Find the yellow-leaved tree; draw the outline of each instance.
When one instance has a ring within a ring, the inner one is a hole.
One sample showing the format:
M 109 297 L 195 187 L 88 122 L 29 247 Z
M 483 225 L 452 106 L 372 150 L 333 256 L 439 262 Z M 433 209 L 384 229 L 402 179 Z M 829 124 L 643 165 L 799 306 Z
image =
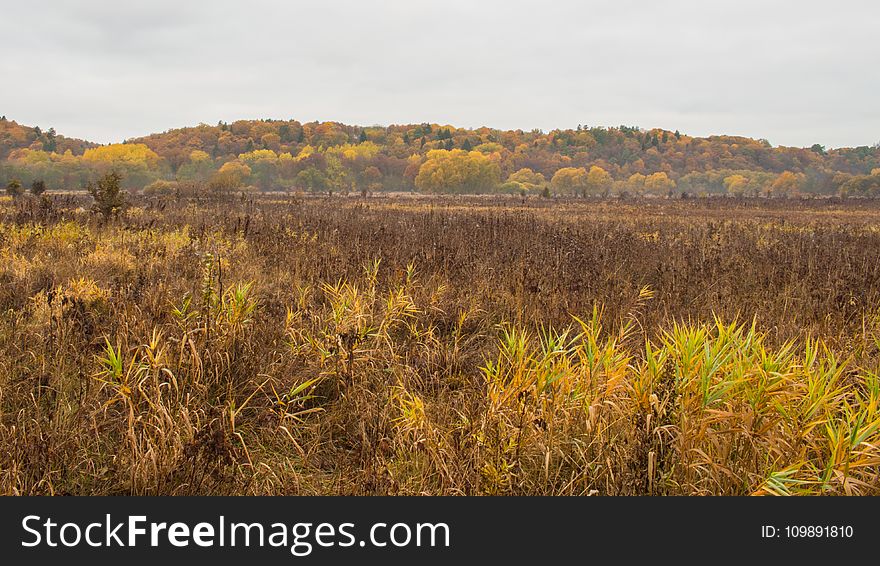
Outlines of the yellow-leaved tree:
M 324 154 L 331 155 L 335 155 L 344 159 L 350 160 L 365 159 L 372 159 L 378 154 L 381 148 L 375 143 L 369 141 L 365 141 L 355 145 L 348 143 L 327 148 Z
M 749 179 L 742 175 L 738 174 L 734 174 L 724 178 L 723 183 L 728 194 L 735 196 L 741 196 L 745 193 L 749 183 Z
M 221 192 L 237 189 L 243 185 L 251 176 L 251 168 L 247 165 L 239 161 L 230 161 L 223 164 L 211 179 L 211 188 L 216 191 Z
M 529 168 L 522 168 L 509 175 L 507 180 L 504 184 L 506 192 L 518 193 L 539 192 L 546 186 L 546 179 L 541 173 L 535 172 Z
M 273 151 L 269 149 L 260 149 L 241 154 L 238 156 L 241 161 L 249 165 L 262 160 L 275 161 L 279 156 Z
M 676 182 L 672 179 L 669 178 L 666 172 L 656 172 L 645 177 L 645 192 L 648 194 L 660 196 L 666 196 L 676 188 Z
M 305 145 L 299 152 L 295 158 L 296 161 L 301 161 L 308 158 L 316 153 L 316 149 L 310 145 Z
M 586 194 L 594 196 L 607 194 L 610 190 L 613 182 L 613 178 L 606 170 L 601 167 L 595 165 L 591 167 L 587 176 L 586 189 Z
M 427 153 L 425 162 L 421 164 L 415 180 L 416 187 L 420 190 L 434 193 L 447 192 L 456 194 L 467 193 L 479 193 L 490 192 L 498 184 L 500 177 L 500 168 L 496 160 L 491 156 L 475 151 L 468 152 L 460 149 L 451 150 L 432 150 Z
M 113 144 L 87 149 L 82 156 L 83 160 L 100 163 L 128 164 L 133 165 L 141 165 L 147 168 L 154 168 L 158 163 L 161 157 L 144 144 L 137 143 L 129 144 L 126 143 L 122 144 Z
M 556 171 L 551 180 L 551 185 L 555 192 L 564 194 L 577 195 L 585 191 L 588 185 L 588 174 L 585 168 L 565 167 Z
M 773 182 L 770 186 L 771 196 L 775 197 L 788 198 L 796 196 L 800 193 L 800 189 L 804 178 L 804 174 L 797 174 L 790 171 L 783 171 Z
M 645 185 L 646 175 L 639 173 L 633 173 L 627 180 L 625 186 L 626 191 L 633 194 L 638 195 L 642 194 L 645 189 Z
M 119 174 L 119 182 L 128 187 L 141 188 L 159 176 L 159 165 L 162 158 L 145 144 L 137 143 L 123 143 L 121 144 L 113 144 L 87 149 L 82 156 L 82 162 L 93 170 L 94 174 L 105 176 L 114 171 Z

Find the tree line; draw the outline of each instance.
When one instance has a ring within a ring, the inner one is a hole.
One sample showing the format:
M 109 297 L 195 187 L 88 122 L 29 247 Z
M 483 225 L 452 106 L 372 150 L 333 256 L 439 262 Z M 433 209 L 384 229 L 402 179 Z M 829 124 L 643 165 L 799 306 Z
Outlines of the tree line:
M 721 195 L 787 197 L 810 195 L 880 196 L 880 147 L 827 149 L 817 143 L 808 148 L 774 147 L 768 141 L 732 136 L 693 137 L 674 131 L 621 126 L 612 128 L 579 126 L 564 131 L 469 129 L 430 124 L 360 127 L 331 122 L 253 120 L 177 129 L 116 144 L 99 145 L 24 126 L 1 117 L 0 126 L 0 180 L 7 186 L 14 181 L 20 188 L 38 181 L 51 189 L 79 189 L 112 171 L 119 173 L 126 188 L 154 194 L 173 193 L 188 185 L 215 190 L 243 189 L 324 192 L 418 191 L 428 193 L 496 193 L 593 196 L 612 195 Z

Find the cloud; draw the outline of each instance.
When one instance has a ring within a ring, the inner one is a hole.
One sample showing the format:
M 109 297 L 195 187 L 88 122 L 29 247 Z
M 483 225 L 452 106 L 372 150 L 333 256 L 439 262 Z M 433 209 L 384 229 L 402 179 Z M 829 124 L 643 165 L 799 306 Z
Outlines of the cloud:
M 801 1 L 716 3 L 692 1 L 633 2 L 420 1 L 251 2 L 211 1 L 128 3 L 92 0 L 77 3 L 52 1 L 4 6 L 7 33 L 0 36 L 0 76 L 4 76 L 1 113 L 25 123 L 52 126 L 64 134 L 109 142 L 194 123 L 260 117 L 335 120 L 357 124 L 423 122 L 522 129 L 625 124 L 676 129 L 695 135 L 725 133 L 767 138 L 774 144 L 848 146 L 875 143 L 880 137 L 880 110 L 875 102 L 880 76 L 876 65 L 880 48 L 873 36 L 880 5 L 866 1 L 842 1 L 835 4 Z

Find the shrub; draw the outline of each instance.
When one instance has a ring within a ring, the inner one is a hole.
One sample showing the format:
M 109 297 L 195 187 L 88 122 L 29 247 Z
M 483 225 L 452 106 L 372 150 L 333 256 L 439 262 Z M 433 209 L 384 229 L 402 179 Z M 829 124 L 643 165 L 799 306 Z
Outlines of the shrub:
M 114 218 L 118 216 L 119 212 L 125 208 L 126 204 L 126 197 L 120 186 L 121 175 L 114 171 L 104 176 L 98 181 L 96 185 L 90 182 L 87 188 L 94 200 L 93 211 L 101 214 L 106 219 Z
M 21 188 L 21 184 L 18 180 L 14 179 L 7 184 L 6 191 L 8 195 L 14 199 L 18 197 L 22 194 Z
M 45 182 L 41 179 L 39 180 L 34 180 L 31 185 L 30 190 L 31 194 L 35 196 L 39 196 L 43 194 L 47 189 Z

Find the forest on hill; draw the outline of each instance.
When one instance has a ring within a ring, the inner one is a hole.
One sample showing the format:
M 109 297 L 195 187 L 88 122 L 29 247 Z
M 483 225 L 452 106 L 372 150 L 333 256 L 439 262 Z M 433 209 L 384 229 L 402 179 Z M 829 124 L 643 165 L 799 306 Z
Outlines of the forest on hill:
M 0 181 L 6 186 L 13 182 L 25 187 L 39 182 L 50 189 L 78 190 L 112 169 L 121 174 L 126 188 L 153 194 L 174 194 L 184 187 L 220 190 L 335 192 L 419 191 L 425 193 L 495 193 L 598 196 L 605 195 L 719 195 L 785 197 L 836 195 L 854 197 L 880 195 L 880 146 L 828 149 L 817 143 L 809 148 L 773 147 L 768 141 L 732 136 L 693 137 L 676 131 L 630 127 L 585 127 L 545 132 L 483 128 L 470 129 L 434 124 L 359 127 L 332 122 L 301 123 L 295 120 L 247 120 L 175 129 L 115 144 L 101 145 L 22 125 L 5 117 L 0 118 Z

